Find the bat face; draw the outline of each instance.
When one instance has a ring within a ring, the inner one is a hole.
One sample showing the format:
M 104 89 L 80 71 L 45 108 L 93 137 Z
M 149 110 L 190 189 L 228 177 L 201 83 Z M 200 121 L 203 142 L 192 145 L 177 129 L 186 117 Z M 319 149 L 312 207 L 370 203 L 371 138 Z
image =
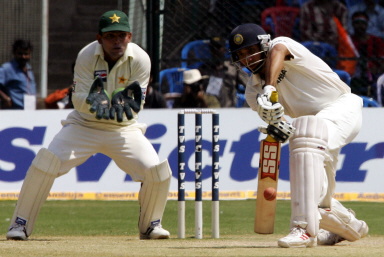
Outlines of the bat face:
M 260 148 L 260 156 L 258 182 L 255 217 L 254 232 L 261 234 L 272 234 L 274 231 L 274 224 L 276 208 L 276 198 L 270 199 L 265 199 L 264 194 L 265 190 L 270 190 L 272 189 L 277 190 L 277 186 L 279 173 L 280 157 L 281 144 L 268 135 L 266 139 L 261 141 Z

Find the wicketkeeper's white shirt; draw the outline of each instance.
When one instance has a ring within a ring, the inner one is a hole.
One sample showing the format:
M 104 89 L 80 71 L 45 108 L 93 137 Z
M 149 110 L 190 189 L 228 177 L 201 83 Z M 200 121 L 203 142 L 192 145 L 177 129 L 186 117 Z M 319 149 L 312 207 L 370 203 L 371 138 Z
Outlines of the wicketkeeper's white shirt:
M 75 109 L 68 117 L 67 120 L 63 121 L 63 125 L 70 123 L 80 124 L 84 126 L 106 130 L 114 130 L 120 127 L 130 125 L 137 124 L 138 115 L 132 111 L 134 118 L 128 121 L 124 113 L 123 118 L 123 122 L 119 123 L 115 120 L 97 120 L 94 113 L 89 113 L 90 105 L 85 102 L 88 95 L 93 82 L 96 76 L 100 76 L 106 80 L 104 84 L 105 89 L 111 97 L 113 91 L 119 88 L 124 88 L 135 81 L 139 82 L 143 93 L 142 106 L 145 98 L 146 89 L 149 81 L 151 64 L 149 56 L 144 50 L 134 43 L 129 43 L 124 54 L 117 62 L 110 71 L 108 67 L 108 63 L 104 60 L 104 53 L 101 45 L 96 40 L 83 48 L 79 53 L 76 62 L 74 76 L 75 91 L 72 96 L 72 99 Z

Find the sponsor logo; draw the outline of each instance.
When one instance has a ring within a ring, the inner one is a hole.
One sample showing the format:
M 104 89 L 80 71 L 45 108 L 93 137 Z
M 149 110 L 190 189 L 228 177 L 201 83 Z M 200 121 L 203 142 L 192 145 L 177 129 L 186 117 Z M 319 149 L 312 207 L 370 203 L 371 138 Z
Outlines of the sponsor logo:
M 259 169 L 261 172 L 261 179 L 263 179 L 269 177 L 272 179 L 276 181 L 277 179 L 277 175 L 279 167 L 278 155 L 279 147 L 279 143 L 273 142 L 268 142 L 264 141 L 264 144 L 262 156 L 260 159 L 260 164 Z
M 259 160 L 260 144 L 254 139 L 260 137 L 260 133 L 256 128 L 238 135 L 234 138 L 230 137 L 220 138 L 218 143 L 219 147 L 215 150 L 214 154 L 219 154 L 220 162 L 211 163 L 212 153 L 212 142 L 204 136 L 201 140 L 201 150 L 205 161 L 198 161 L 197 167 L 201 172 L 201 179 L 205 180 L 212 176 L 212 165 L 214 165 L 215 172 L 222 171 L 223 166 L 227 172 L 224 177 L 228 176 L 233 181 L 244 182 L 256 179 L 258 172 L 263 170 L 258 168 L 255 162 Z M 0 131 L 1 146 L 0 153 L 0 181 L 7 183 L 23 181 L 30 164 L 36 156 L 34 149 L 44 146 L 46 140 L 48 127 L 44 126 L 24 127 L 7 127 Z M 383 158 L 384 142 L 377 141 L 368 143 L 360 141 L 350 143 L 341 149 L 341 159 L 336 175 L 336 180 L 342 182 L 364 182 L 369 171 L 379 172 L 376 170 L 369 170 L 364 163 L 374 160 L 379 160 Z M 169 161 L 174 178 L 178 179 L 178 165 L 184 173 L 185 181 L 194 181 L 195 177 L 194 162 L 195 150 L 195 138 L 186 140 L 184 136 L 178 139 L 186 143 L 182 148 L 178 148 L 175 136 L 174 143 L 162 139 L 165 133 L 170 130 L 164 123 L 156 123 L 148 126 L 146 134 L 157 153 L 166 145 L 173 144 L 166 153 L 162 152 Z M 81 182 L 99 182 L 113 160 L 102 154 L 95 154 L 84 163 L 76 167 L 76 181 Z M 280 167 L 279 179 L 289 181 L 289 146 L 285 143 L 281 148 L 281 156 L 280 163 L 276 163 L 273 148 L 268 153 L 268 159 L 265 165 L 266 174 L 273 175 L 274 167 Z M 182 163 L 178 163 L 178 152 L 185 152 L 185 159 Z M 26 146 L 16 145 L 12 143 L 20 140 L 27 142 Z M 123 179 L 127 181 L 132 181 L 131 177 L 127 175 Z M 225 151 L 229 151 L 231 155 L 225 156 Z
M 95 78 L 97 77 L 101 78 L 105 83 L 107 80 L 107 71 L 105 70 L 97 70 L 94 72 L 94 76 Z
M 284 68 L 283 71 L 282 69 L 278 77 L 277 82 L 278 84 L 284 79 L 287 72 Z

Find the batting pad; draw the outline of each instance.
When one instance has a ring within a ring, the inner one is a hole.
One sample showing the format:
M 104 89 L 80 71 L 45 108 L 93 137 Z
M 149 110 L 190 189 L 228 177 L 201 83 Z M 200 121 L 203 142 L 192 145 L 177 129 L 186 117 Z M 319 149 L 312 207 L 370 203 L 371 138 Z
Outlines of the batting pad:
M 22 186 L 12 220 L 11 221 L 11 226 L 17 221 L 17 223 L 22 224 L 26 226 L 26 232 L 28 237 L 32 233 L 35 221 L 42 205 L 48 196 L 55 179 L 58 175 L 61 163 L 60 159 L 54 154 L 43 147 L 37 154 L 28 170 Z
M 291 197 L 291 226 L 299 226 L 305 229 L 312 236 L 316 236 L 319 230 L 320 214 L 318 210 L 318 206 L 321 198 L 326 192 L 326 182 L 327 180 L 324 165 L 328 140 L 326 124 L 321 120 L 313 116 L 305 116 L 299 118 L 293 122 L 293 126 L 296 127 L 296 131 L 290 142 L 290 175 Z
M 167 200 L 170 185 L 171 177 L 171 170 L 167 159 L 161 163 L 151 168 L 147 171 L 139 193 L 140 212 L 139 225 L 139 229 L 141 233 L 145 234 L 147 230 L 161 224 L 161 221 L 164 211 Z
M 355 218 L 355 216 L 338 201 L 336 199 L 332 199 L 331 205 L 331 209 L 327 208 L 325 209 L 319 208 L 322 218 L 320 222 L 320 227 L 331 232 L 336 234 L 344 238 L 349 241 L 355 241 L 366 235 L 368 232 L 368 228 L 363 220 L 361 221 Z

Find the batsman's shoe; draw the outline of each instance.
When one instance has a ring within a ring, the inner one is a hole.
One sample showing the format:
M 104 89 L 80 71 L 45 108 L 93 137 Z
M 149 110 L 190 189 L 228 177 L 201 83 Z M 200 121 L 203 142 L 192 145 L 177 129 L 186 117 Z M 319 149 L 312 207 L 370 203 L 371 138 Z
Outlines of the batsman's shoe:
M 169 239 L 170 235 L 169 231 L 163 229 L 161 225 L 156 225 L 158 226 L 148 228 L 147 232 L 143 234 L 144 233 L 140 233 L 140 239 Z
M 334 245 L 345 240 L 344 238 L 336 234 L 326 230 L 322 229 L 320 229 L 317 235 L 317 244 L 320 245 Z
M 317 237 L 317 244 L 320 245 L 334 245 L 345 240 L 347 240 L 346 239 L 336 234 L 326 230 L 322 229 L 320 229 L 318 234 Z M 362 238 L 368 235 L 369 229 L 368 225 L 364 222 L 365 221 L 360 220 L 361 224 L 361 226 L 358 232 Z
M 8 233 L 7 231 L 6 238 L 9 240 L 27 240 L 28 237 L 26 233 L 26 229 L 24 225 L 19 224 L 15 223 L 10 227 Z
M 365 221 L 360 220 L 360 221 L 362 224 L 361 228 L 359 229 L 359 233 L 361 237 L 362 238 L 368 235 L 369 229 L 369 228 Z
M 293 227 L 288 235 L 278 240 L 278 245 L 279 247 L 288 248 L 293 248 L 304 247 L 302 248 L 309 247 L 315 247 L 317 244 L 316 237 L 312 237 L 307 233 L 305 229 L 304 229 L 299 226 L 294 226 L 296 227 Z

